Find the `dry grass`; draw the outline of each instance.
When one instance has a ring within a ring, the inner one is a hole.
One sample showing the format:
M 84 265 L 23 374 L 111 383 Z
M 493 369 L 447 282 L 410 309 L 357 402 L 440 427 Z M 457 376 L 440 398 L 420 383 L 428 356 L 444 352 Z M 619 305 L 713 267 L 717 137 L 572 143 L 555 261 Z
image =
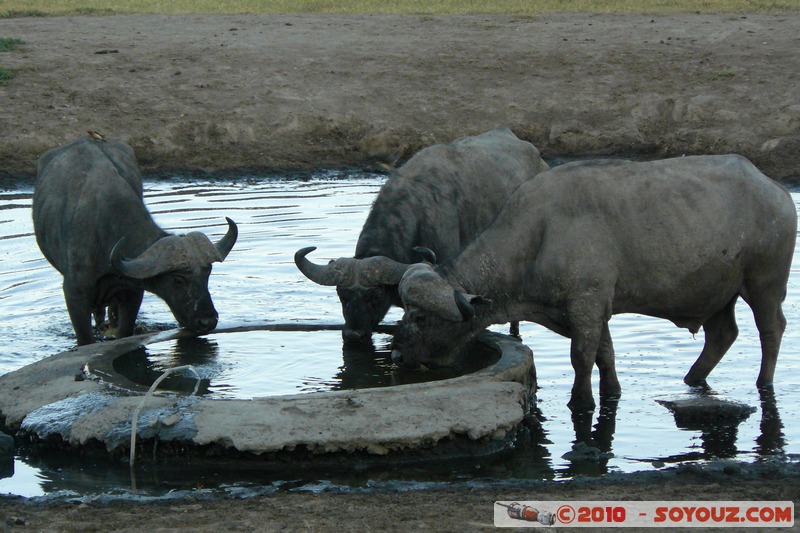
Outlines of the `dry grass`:
M 206 13 L 210 14 L 257 13 L 381 13 L 443 15 L 448 14 L 502 13 L 520 16 L 533 16 L 544 13 L 563 12 L 630 13 L 712 13 L 759 12 L 774 13 L 800 10 L 800 0 L 540 0 L 535 2 L 527 0 L 396 0 L 388 2 L 380 0 L 129 0 L 123 1 L 101 0 L 7 0 L 0 2 L 0 17 L 61 15 L 70 14 L 93 14 L 150 13 L 175 14 Z

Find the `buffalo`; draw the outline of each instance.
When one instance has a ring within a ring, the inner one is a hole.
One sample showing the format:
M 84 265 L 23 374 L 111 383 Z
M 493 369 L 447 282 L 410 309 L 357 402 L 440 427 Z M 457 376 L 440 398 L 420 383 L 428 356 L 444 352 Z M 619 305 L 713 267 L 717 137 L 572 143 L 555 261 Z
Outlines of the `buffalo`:
M 193 232 L 183 235 L 168 234 L 154 222 L 144 203 L 141 177 L 133 151 L 127 144 L 98 138 L 83 137 L 67 145 L 49 151 L 39 158 L 32 212 L 36 240 L 44 256 L 63 275 L 63 290 L 67 308 L 79 345 L 94 343 L 92 313 L 98 321 L 108 306 L 117 323 L 117 337 L 131 336 L 145 290 L 158 296 L 166 302 L 180 325 L 198 333 L 209 332 L 217 326 L 218 316 L 208 291 L 208 283 L 212 262 L 225 260 L 237 240 L 238 232 L 236 224 L 228 218 L 227 234 L 214 244 L 203 233 Z
M 453 257 L 492 221 L 512 191 L 523 182 L 548 168 L 533 145 L 519 139 L 506 126 L 472 137 L 465 137 L 448 144 L 437 144 L 423 149 L 397 170 L 396 174 L 388 179 L 379 192 L 361 231 L 353 259 L 359 260 L 380 256 L 407 263 L 415 259 L 413 250 L 418 247 L 429 248 L 441 261 Z M 402 305 L 395 285 L 364 286 L 356 278 L 335 282 L 345 322 L 343 333 L 344 341 L 366 341 L 393 305 Z M 299 255 L 297 265 L 304 273 L 315 266 Z
M 338 260 L 323 268 L 376 283 L 398 284 L 405 313 L 393 340 L 393 359 L 400 364 L 450 365 L 472 337 L 490 324 L 519 320 L 533 321 L 571 339 L 570 357 L 575 374 L 569 405 L 574 409 L 594 408 L 590 373 L 595 363 L 600 370 L 600 396 L 618 396 L 621 390 L 615 369 L 614 350 L 607 323 L 613 314 L 634 313 L 663 318 L 694 333 L 703 327 L 706 341 L 700 355 L 683 380 L 688 384 L 702 384 L 739 335 L 734 309 L 739 296 L 752 308 L 761 343 L 761 366 L 756 385 L 771 385 L 786 321 L 782 309 L 795 243 L 798 216 L 789 193 L 740 155 L 684 157 L 651 162 L 604 160 L 569 163 L 544 172 L 517 188 L 492 224 L 454 258 L 437 266 L 428 263 L 402 264 L 383 258 L 375 258 L 366 276 L 360 278 L 365 265 Z

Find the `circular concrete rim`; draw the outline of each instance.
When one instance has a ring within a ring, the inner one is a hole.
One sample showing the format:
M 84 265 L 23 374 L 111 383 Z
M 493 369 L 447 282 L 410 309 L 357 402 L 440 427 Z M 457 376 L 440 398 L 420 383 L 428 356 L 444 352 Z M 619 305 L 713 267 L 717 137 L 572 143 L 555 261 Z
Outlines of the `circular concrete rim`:
M 309 324 L 283 323 L 223 328 L 218 329 L 203 335 L 197 335 L 186 330 L 172 330 L 166 331 L 161 334 L 155 334 L 140 345 L 148 346 L 183 338 L 193 338 L 211 335 L 260 331 L 291 332 L 342 331 L 343 326 L 334 324 Z M 105 381 L 112 385 L 135 392 L 146 393 L 150 387 L 133 381 L 115 369 L 114 362 L 125 353 L 114 350 L 101 357 L 95 359 L 90 369 L 95 376 L 103 376 Z M 375 333 L 383 333 L 392 334 L 396 331 L 397 327 L 393 325 L 379 325 Z M 496 343 L 490 342 L 487 337 L 483 342 L 502 356 L 503 351 Z M 498 371 L 497 365 L 500 361 L 499 357 L 496 362 L 471 373 L 475 374 L 483 370 Z M 250 398 L 221 398 L 213 396 L 205 396 L 205 398 L 217 400 L 224 399 L 258 399 L 263 398 L 257 396 Z M 185 374 L 190 381 L 195 378 L 188 370 Z M 165 390 L 161 393 L 168 393 L 183 394 L 179 392 Z M 442 383 L 448 379 L 440 379 L 435 382 Z M 265 397 L 279 397 L 282 395 L 270 395 Z M 305 396 L 311 393 L 306 392 L 301 394 Z M 511 359 L 510 353 L 507 359 Z
M 528 411 L 535 384 L 532 351 L 516 338 L 486 331 L 478 339 L 497 348 L 502 353 L 497 363 L 471 374 L 445 380 L 380 388 L 312 393 L 241 400 L 212 399 L 159 392 L 146 399 L 139 418 L 137 436 L 142 445 L 152 440 L 176 442 L 185 448 L 212 446 L 235 453 L 246 452 L 257 455 L 299 450 L 319 454 L 343 452 L 365 452 L 378 455 L 433 449 L 437 444 L 456 440 L 476 444 L 506 440 Z M 191 335 L 180 329 L 91 345 L 61 353 L 0 377 L 0 416 L 4 417 L 6 427 L 25 436 L 35 436 L 40 442 L 55 439 L 74 448 L 93 443 L 102 443 L 111 455 L 129 451 L 132 414 L 144 399 L 140 386 L 126 387 L 127 379 L 114 372 L 110 362 L 119 355 L 141 346 Z M 261 329 L 290 330 L 337 329 L 341 326 L 281 324 L 215 330 L 224 333 Z

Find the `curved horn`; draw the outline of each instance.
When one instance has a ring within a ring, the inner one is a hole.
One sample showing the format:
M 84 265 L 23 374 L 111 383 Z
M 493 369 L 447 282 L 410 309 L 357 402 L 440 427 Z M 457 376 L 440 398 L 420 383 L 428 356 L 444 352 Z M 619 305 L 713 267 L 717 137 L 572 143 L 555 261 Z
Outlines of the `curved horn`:
M 122 237 L 115 245 L 112 250 L 110 256 L 111 265 L 114 271 L 126 277 L 137 279 L 146 279 L 164 272 L 173 267 L 173 262 L 159 260 L 159 251 L 164 248 L 163 244 L 168 244 L 164 242 L 157 241 L 138 257 L 130 259 L 124 259 L 121 252 L 127 237 Z M 165 241 L 170 237 L 165 237 Z
M 385 285 L 398 285 L 402 277 L 411 265 L 403 264 L 382 256 L 369 257 L 364 259 L 346 258 L 339 258 L 323 266 L 313 263 L 305 257 L 317 247 L 307 247 L 297 251 L 294 256 L 295 264 L 302 273 L 311 280 L 322 285 L 352 287 L 356 286 L 364 288 Z
M 228 224 L 228 229 L 225 235 L 214 245 L 221 258 L 220 261 L 223 261 L 231 251 L 238 237 L 238 228 L 235 222 L 226 216 L 226 220 Z
M 398 262 L 384 256 L 375 256 L 360 260 L 356 260 L 356 279 L 358 284 L 363 287 L 372 287 L 382 285 L 398 285 L 406 272 L 414 264 L 407 264 Z
M 355 277 L 353 272 L 354 268 L 353 260 L 342 259 L 330 262 L 329 264 L 324 266 L 313 263 L 305 257 L 317 248 L 313 246 L 300 249 L 294 254 L 294 260 L 297 267 L 305 276 L 316 283 L 327 286 L 346 285 L 351 284 Z
M 461 291 L 454 290 L 454 296 L 457 307 L 464 321 L 471 320 L 475 315 L 475 310 L 473 306 Z
M 411 249 L 421 255 L 425 261 L 434 265 L 437 264 L 437 258 L 435 253 L 430 249 L 426 247 L 418 246 Z
M 114 271 L 126 277 L 137 279 L 146 279 L 170 271 L 188 267 L 191 263 L 192 251 L 200 253 L 211 252 L 203 256 L 208 258 L 208 264 L 215 259 L 216 251 L 211 243 L 204 234 L 195 232 L 182 236 L 168 235 L 157 240 L 138 256 L 128 259 L 123 258 L 122 251 L 126 238 L 121 238 L 111 251 L 110 258 L 111 265 Z
M 126 238 L 122 237 L 113 247 L 110 255 L 110 262 L 112 269 L 116 272 L 125 275 L 125 269 L 121 253 L 121 250 L 124 245 Z

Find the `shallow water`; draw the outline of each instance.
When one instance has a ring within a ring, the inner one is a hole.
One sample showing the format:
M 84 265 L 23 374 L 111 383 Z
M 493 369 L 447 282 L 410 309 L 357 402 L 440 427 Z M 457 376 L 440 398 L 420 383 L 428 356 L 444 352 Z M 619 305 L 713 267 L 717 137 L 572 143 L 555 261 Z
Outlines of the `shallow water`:
M 158 388 L 215 399 L 247 399 L 305 393 L 384 387 L 441 380 L 472 373 L 497 362 L 501 353 L 479 343 L 457 364 L 449 368 L 426 370 L 399 368 L 391 362 L 391 336 L 375 333 L 372 346 L 344 346 L 341 340 L 341 328 L 312 331 L 273 327 L 212 333 L 201 337 L 192 337 L 156 342 L 121 355 L 114 360 L 114 369 L 137 384 L 148 388 L 168 369 L 191 364 L 193 371 L 168 375 Z M 330 357 L 331 346 L 342 346 L 340 357 Z
M 737 311 L 741 335 L 709 379 L 712 393 L 753 405 L 759 409 L 736 428 L 678 429 L 671 413 L 654 399 L 699 393 L 683 384 L 682 379 L 703 346 L 702 332 L 695 336 L 665 321 L 630 315 L 613 317 L 611 325 L 623 398 L 575 422 L 566 406 L 573 377 L 568 354 L 570 342 L 534 324 L 521 324 L 522 338 L 534 350 L 539 386 L 535 413 L 542 426 L 520 436 L 516 448 L 499 457 L 352 472 L 318 474 L 327 483 L 366 485 L 396 479 L 418 482 L 508 478 L 567 479 L 577 474 L 598 475 L 608 472 L 648 470 L 681 462 L 727 457 L 748 461 L 798 459 L 800 450 L 800 276 L 796 257 L 784 310 L 789 323 L 778 364 L 774 397 L 760 397 L 754 383 L 761 363 L 758 336 L 748 307 L 740 302 Z M 150 180 L 145 183 L 146 202 L 158 223 L 170 231 L 183 232 L 198 229 L 217 239 L 226 231 L 225 215 L 237 221 L 241 236 L 226 262 L 214 266 L 209 287 L 220 315 L 219 328 L 286 323 L 341 324 L 341 312 L 334 288 L 315 285 L 298 272 L 291 257 L 301 246 L 319 247 L 310 257 L 316 262 L 351 255 L 368 209 L 384 178 L 377 175 L 347 172 L 322 172 L 302 179 L 273 176 L 207 180 L 182 179 Z M 6 183 L 0 197 L 0 373 L 11 371 L 75 345 L 63 300 L 60 275 L 43 259 L 34 240 L 30 215 L 32 184 Z M 25 456 L 17 459 L 12 472 L 0 470 L 0 492 L 34 496 L 65 490 L 77 494 L 111 493 L 129 490 L 131 478 L 127 469 L 60 458 Z M 304 352 L 309 368 L 280 383 L 281 391 L 317 386 L 339 372 L 346 357 L 338 331 L 325 331 L 292 338 L 253 340 L 252 352 L 272 348 L 273 356 L 258 371 L 279 375 L 289 374 L 290 354 L 282 361 L 275 345 L 289 352 Z M 155 494 L 201 486 L 235 491 L 243 482 L 262 487 L 284 478 L 248 472 L 177 470 L 140 473 L 137 487 Z M 571 462 L 562 458 L 576 440 L 576 433 L 615 456 L 601 462 Z M 139 319 L 150 328 L 172 327 L 176 323 L 165 304 L 146 294 Z M 390 336 L 378 333 L 374 339 L 374 352 L 385 359 Z M 400 310 L 392 310 L 386 321 L 399 320 Z M 800 193 L 792 193 L 797 205 Z

